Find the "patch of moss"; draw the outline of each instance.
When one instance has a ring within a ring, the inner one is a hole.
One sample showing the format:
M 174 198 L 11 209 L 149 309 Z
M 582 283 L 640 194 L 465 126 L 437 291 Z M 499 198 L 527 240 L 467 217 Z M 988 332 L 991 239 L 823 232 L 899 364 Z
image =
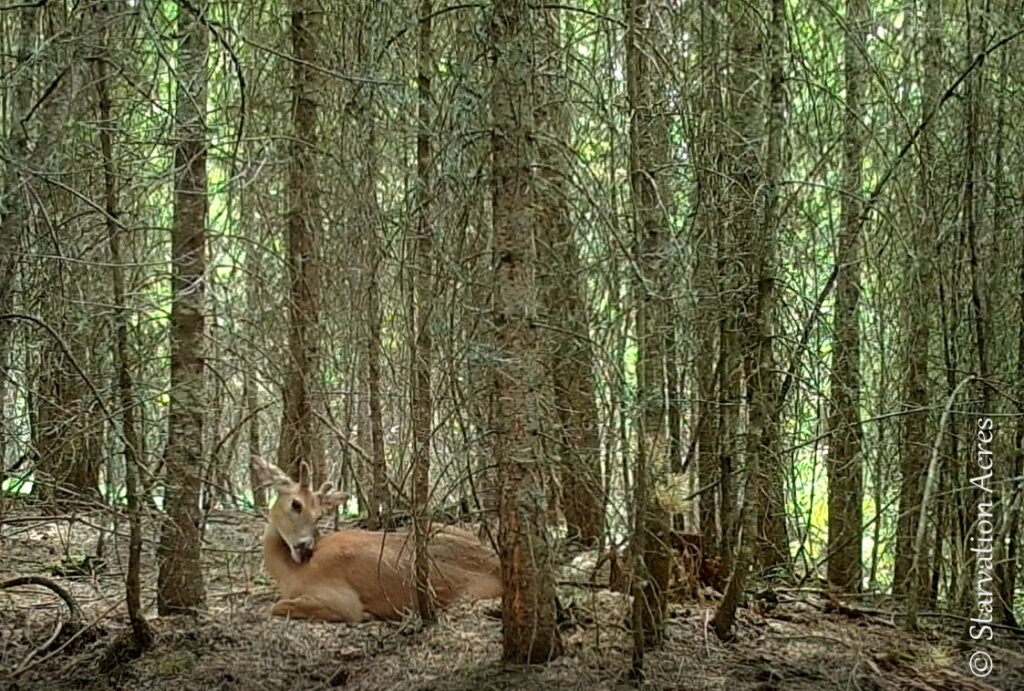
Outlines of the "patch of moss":
M 174 678 L 182 675 L 196 663 L 196 657 L 193 653 L 183 650 L 171 650 L 158 655 L 154 658 L 152 668 L 157 677 L 164 678 Z

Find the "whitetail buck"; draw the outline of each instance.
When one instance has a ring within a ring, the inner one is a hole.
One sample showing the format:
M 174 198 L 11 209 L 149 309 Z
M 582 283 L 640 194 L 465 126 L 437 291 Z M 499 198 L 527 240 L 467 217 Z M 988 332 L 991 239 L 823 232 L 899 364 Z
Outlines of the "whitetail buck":
M 347 495 L 333 491 L 329 482 L 316 491 L 295 481 L 275 465 L 257 464 L 256 473 L 261 484 L 272 484 L 278 495 L 270 511 L 263 549 L 266 568 L 280 588 L 281 598 L 271 609 L 272 614 L 286 617 L 358 623 L 368 614 L 381 619 L 395 619 L 416 608 L 416 594 L 413 576 L 414 541 L 411 532 L 389 533 L 360 530 L 346 530 L 319 537 L 316 525 L 321 516 L 333 510 Z M 501 596 L 502 590 L 498 557 L 467 531 L 446 527 L 431 536 L 428 552 L 430 556 L 430 582 L 436 606 L 440 609 L 460 599 L 484 599 Z

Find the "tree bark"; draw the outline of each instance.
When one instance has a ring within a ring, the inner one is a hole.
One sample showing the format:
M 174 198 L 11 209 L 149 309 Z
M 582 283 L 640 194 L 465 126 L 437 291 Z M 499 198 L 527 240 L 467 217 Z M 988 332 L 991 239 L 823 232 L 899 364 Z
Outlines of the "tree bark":
M 772 0 L 768 81 L 759 71 L 764 63 L 764 42 L 759 35 L 757 7 L 737 2 L 729 16 L 733 29 L 733 85 L 729 113 L 736 136 L 728 141 L 732 238 L 743 278 L 739 285 L 735 332 L 741 356 L 743 388 L 747 418 L 744 428 L 742 455 L 745 462 L 745 486 L 737 517 L 739 527 L 736 550 L 727 587 L 712 622 L 717 636 L 722 640 L 732 639 L 736 612 L 757 550 L 766 562 L 783 561 L 782 554 L 771 559 L 763 554 L 781 548 L 762 531 L 772 528 L 773 516 L 765 516 L 772 499 L 767 484 L 783 480 L 774 467 L 777 435 L 774 419 L 778 397 L 771 336 L 775 273 L 774 268 L 777 202 L 781 161 L 781 56 L 784 44 L 784 1 Z M 764 82 L 770 83 L 766 102 Z M 765 120 L 770 125 L 765 138 Z
M 249 370 L 252 366 L 250 362 L 243 376 L 243 398 L 245 406 L 245 414 L 248 418 L 247 425 L 247 446 L 249 485 L 253 495 L 253 506 L 256 511 L 263 512 L 268 508 L 267 493 L 266 488 L 262 486 L 256 475 L 257 464 L 261 461 L 261 440 L 257 386 L 254 373 Z
M 19 23 L 16 46 L 15 73 L 19 75 L 11 92 L 11 123 L 5 143 L 9 161 L 5 161 L 3 178 L 0 182 L 0 315 L 13 312 L 18 250 L 21 243 L 27 216 L 23 186 L 29 148 L 29 134 L 34 88 L 33 69 L 29 63 L 34 53 L 36 24 L 40 6 L 36 3 L 23 3 L 18 13 Z M 8 428 L 5 417 L 8 383 L 11 379 L 9 342 L 14 320 L 0 320 L 0 468 L 5 460 L 8 442 Z
M 563 508 L 569 537 L 585 545 L 597 545 L 603 529 L 603 503 L 600 470 L 600 445 L 588 314 L 581 285 L 581 272 L 578 248 L 573 233 L 566 182 L 569 174 L 564 153 L 568 147 L 569 121 L 565 103 L 566 89 L 559 25 L 561 10 L 545 9 L 539 12 L 543 56 L 537 74 L 539 100 L 535 113 L 539 166 L 536 180 L 538 207 L 538 283 L 544 319 L 548 326 L 544 340 L 554 396 Z
M 159 614 L 194 613 L 205 605 L 205 589 L 200 561 L 201 541 L 199 500 L 203 454 L 203 429 L 206 413 L 204 397 L 204 363 L 207 188 L 205 124 L 206 120 L 208 32 L 192 9 L 179 6 L 178 29 L 181 40 L 178 55 L 178 88 L 175 114 L 176 140 L 174 155 L 174 218 L 172 230 L 172 304 L 170 324 L 170 386 L 168 412 L 168 438 L 165 452 L 167 521 L 163 524 L 159 548 L 158 605 Z
M 909 278 L 909 285 L 901 292 L 901 331 L 904 337 L 904 361 L 901 397 L 907 414 L 901 420 L 899 447 L 901 477 L 893 590 L 897 596 L 905 596 L 909 587 L 919 587 L 919 600 L 925 599 L 928 570 L 922 560 L 918 585 L 908 583 L 913 555 L 913 542 L 917 532 L 917 519 L 923 491 L 923 475 L 931 450 L 927 432 L 928 412 L 928 353 L 931 305 L 933 300 L 931 285 L 931 245 L 938 233 L 932 177 L 935 173 L 935 136 L 933 128 L 926 128 L 919 141 L 918 152 L 917 198 L 920 216 L 913 225 L 904 275 Z M 941 95 L 940 77 L 941 73 L 940 50 L 942 19 L 939 0 L 927 0 L 923 25 L 922 113 L 926 115 L 934 110 Z
M 840 230 L 838 239 L 833 358 L 831 377 L 832 410 L 829 419 L 828 477 L 829 481 L 828 542 L 828 581 L 834 587 L 849 591 L 859 591 L 861 587 L 862 553 L 861 535 L 863 494 L 859 397 L 861 383 L 859 365 L 860 351 L 859 304 L 860 291 L 863 137 L 862 91 L 865 62 L 863 54 L 868 10 L 865 0 L 847 0 L 844 77 L 846 93 L 843 142 L 843 162 Z
M 718 387 L 720 364 L 720 324 L 723 312 L 717 277 L 717 258 L 723 221 L 721 180 L 714 172 L 720 164 L 719 150 L 721 138 L 718 114 L 724 112 L 721 99 L 718 0 L 710 0 L 700 5 L 700 105 L 702 113 L 694 152 L 699 163 L 695 171 L 697 185 L 693 245 L 693 275 L 697 294 L 693 321 L 696 331 L 695 363 L 700 363 L 695 375 L 697 392 L 697 424 L 696 431 L 697 475 L 700 494 L 698 511 L 703 553 L 706 558 L 717 558 L 721 552 L 720 459 L 719 433 L 721 418 Z
M 125 298 L 123 259 L 120 247 L 120 233 L 123 228 L 119 219 L 118 176 L 114 154 L 114 134 L 119 128 L 112 111 L 107 60 L 112 60 L 109 36 L 110 22 L 115 15 L 108 0 L 103 0 L 95 6 L 99 23 L 102 57 L 95 62 L 99 124 L 99 136 L 103 167 L 104 207 L 111 266 L 111 281 L 114 310 L 115 342 L 115 362 L 118 396 L 121 412 L 121 422 L 130 531 L 128 562 L 125 580 L 126 605 L 136 647 L 140 652 L 148 649 L 152 643 L 152 633 L 143 613 L 141 601 L 141 575 L 142 529 L 140 497 L 138 483 L 139 451 L 140 447 L 135 418 L 135 397 L 128 353 L 128 309 Z
M 317 157 L 318 139 L 317 119 L 319 91 L 322 79 L 316 67 L 322 10 L 314 0 L 291 0 L 291 36 L 293 57 L 292 114 L 293 137 L 290 142 L 289 176 L 287 190 L 287 228 L 289 284 L 289 311 L 288 365 L 283 395 L 283 409 L 277 465 L 295 478 L 315 485 L 325 478 L 324 459 L 316 453 L 320 447 L 314 438 L 319 432 L 315 419 L 312 389 L 316 384 L 319 367 L 317 342 L 319 334 L 319 289 L 317 241 L 321 225 L 321 215 Z
M 981 65 L 966 78 L 964 98 L 963 123 L 964 132 L 962 206 L 961 224 L 963 236 L 967 242 L 970 299 L 969 318 L 972 323 L 973 356 L 972 369 L 977 375 L 976 384 L 979 396 L 979 413 L 986 416 L 992 409 L 992 391 L 988 381 L 992 333 L 988 292 L 984 287 L 983 267 L 987 263 L 982 250 L 987 234 L 982 215 L 987 187 L 987 157 L 983 138 L 986 76 Z M 1000 483 L 995 483 L 988 494 L 972 484 L 965 493 L 964 511 L 969 542 L 977 538 L 981 501 L 997 507 L 1000 503 Z M 965 4 L 966 54 L 972 57 L 987 41 L 987 12 L 969 4 Z M 976 592 L 975 584 L 980 561 L 967 548 L 969 555 L 960 569 L 961 593 L 960 605 L 967 611 L 971 609 Z M 1000 593 L 999 572 L 994 570 L 992 592 Z M 1002 610 L 997 604 L 992 614 L 998 623 Z M 998 437 L 1001 431 L 997 425 L 992 433 Z
M 658 111 L 666 107 L 656 95 L 651 47 L 660 44 L 649 0 L 630 0 L 626 6 L 626 65 L 630 123 L 629 164 L 637 279 L 635 290 L 637 349 L 637 459 L 633 487 L 634 521 L 631 551 L 633 558 L 633 676 L 642 677 L 644 649 L 660 645 L 663 639 L 670 557 L 668 549 L 669 515 L 654 494 L 655 482 L 668 471 L 664 364 L 668 331 L 668 262 L 665 256 L 670 232 L 670 202 L 672 195 L 667 174 L 669 137 L 665 117 Z
M 434 70 L 432 46 L 432 0 L 421 0 L 418 45 L 417 199 L 416 233 L 413 239 L 414 264 L 413 289 L 413 338 L 411 344 L 412 378 L 413 474 L 413 508 L 415 540 L 415 571 L 417 602 L 421 619 L 426 623 L 437 620 L 429 581 L 429 556 L 428 551 L 429 529 L 430 459 L 433 412 L 431 384 L 432 349 L 431 324 L 433 297 L 433 232 L 432 201 L 434 193 L 434 166 L 432 141 L 433 111 L 431 80 Z
M 384 447 L 384 431 L 381 395 L 381 335 L 380 276 L 382 257 L 377 225 L 378 219 L 375 196 L 373 170 L 374 144 L 370 140 L 366 145 L 366 168 L 363 186 L 364 221 L 367 225 L 364 236 L 365 268 L 365 285 L 367 302 L 365 328 L 366 381 L 371 481 L 368 496 L 368 523 L 371 530 L 390 525 L 390 495 L 387 484 L 387 470 Z
M 495 399 L 501 413 L 491 420 L 500 487 L 498 540 L 503 582 L 503 659 L 515 663 L 537 663 L 560 656 L 562 645 L 557 627 L 552 555 L 547 536 L 543 461 L 540 452 L 540 412 L 537 406 L 542 380 L 537 343 L 537 299 L 534 245 L 535 202 L 531 166 L 534 160 L 533 36 L 529 3 L 524 0 L 495 0 L 490 13 L 490 36 L 492 68 L 490 98 L 493 129 L 491 139 L 492 168 L 493 278 L 494 292 L 492 316 L 496 353 L 491 370 Z
M 774 334 L 776 327 L 773 311 L 775 301 L 776 253 L 779 220 L 779 194 L 783 172 L 783 133 L 785 118 L 785 102 L 783 65 L 787 47 L 787 36 L 785 6 L 782 0 L 771 0 L 771 22 L 767 52 L 769 76 L 767 99 L 767 124 L 764 172 L 763 217 L 761 221 L 761 236 L 756 238 L 755 251 L 759 292 L 751 335 L 756 344 L 750 358 L 748 381 L 754 385 L 747 395 L 750 414 L 750 434 L 761 439 L 753 451 L 758 454 L 758 482 L 757 564 L 766 572 L 789 572 L 791 565 L 786 514 L 785 486 L 786 474 L 779 448 L 781 429 L 781 384 L 777 375 L 774 350 Z
M 90 411 L 93 407 L 90 393 L 61 346 L 52 340 L 43 347 L 38 377 L 37 444 L 38 457 L 34 494 L 40 502 L 53 511 L 62 512 L 100 501 L 98 480 L 101 461 L 97 453 L 96 437 L 100 428 Z M 88 349 L 80 329 L 66 312 L 65 300 L 57 300 L 54 305 L 53 319 L 59 331 L 66 335 L 70 347 L 79 352 Z M 75 268 L 56 268 L 55 282 L 62 285 L 65 279 L 70 286 L 78 283 Z M 57 265 L 65 264 L 62 257 L 54 260 Z M 88 357 L 79 361 L 88 369 Z

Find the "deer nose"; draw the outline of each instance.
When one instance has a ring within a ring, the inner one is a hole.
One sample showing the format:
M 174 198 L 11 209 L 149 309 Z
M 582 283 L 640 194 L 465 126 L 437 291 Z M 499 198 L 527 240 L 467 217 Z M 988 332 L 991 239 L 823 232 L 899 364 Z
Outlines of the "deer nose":
M 302 563 L 309 561 L 313 555 L 313 549 L 315 542 L 315 538 L 309 538 L 296 542 L 292 547 L 292 555 L 295 561 Z

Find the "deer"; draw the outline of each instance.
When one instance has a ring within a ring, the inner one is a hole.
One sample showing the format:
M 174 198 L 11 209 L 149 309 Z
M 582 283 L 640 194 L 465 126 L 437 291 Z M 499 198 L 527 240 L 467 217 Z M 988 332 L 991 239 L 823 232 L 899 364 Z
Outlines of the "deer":
M 260 484 L 273 486 L 277 496 L 269 512 L 263 543 L 264 565 L 280 590 L 280 599 L 270 609 L 272 615 L 298 619 L 311 619 L 356 624 L 367 618 L 398 621 L 417 606 L 413 569 L 414 540 L 411 532 L 387 532 L 349 529 L 320 536 L 316 524 L 323 515 L 331 513 L 348 497 L 326 481 L 316 492 L 305 484 L 294 481 L 286 472 L 271 464 L 257 461 L 253 469 Z M 438 611 L 458 601 L 496 598 L 502 595 L 500 563 L 494 552 L 482 544 L 471 532 L 448 526 L 432 527 L 428 550 L 430 560 L 429 581 Z

